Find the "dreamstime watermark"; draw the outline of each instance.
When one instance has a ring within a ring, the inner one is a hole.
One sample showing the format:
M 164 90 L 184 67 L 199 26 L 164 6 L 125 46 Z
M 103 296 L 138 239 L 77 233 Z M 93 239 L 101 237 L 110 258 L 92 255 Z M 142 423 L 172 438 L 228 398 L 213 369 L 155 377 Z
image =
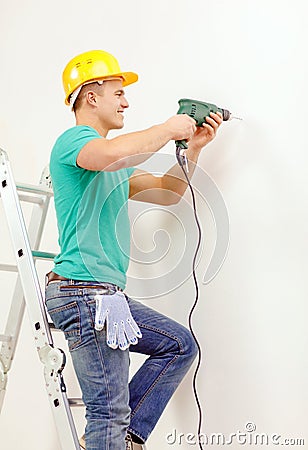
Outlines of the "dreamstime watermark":
M 163 206 L 149 202 L 131 202 L 129 209 L 126 201 L 119 205 L 116 192 L 128 190 L 127 179 L 116 175 L 110 176 L 110 172 L 99 172 L 93 178 L 84 193 L 78 210 L 76 226 L 79 251 L 85 265 L 95 280 L 100 274 L 100 267 L 109 267 L 111 271 L 114 264 L 109 255 L 114 253 L 109 244 L 109 236 L 104 234 L 104 229 L 111 230 L 108 221 L 114 222 L 114 236 L 116 236 L 118 253 L 117 262 L 129 258 L 130 266 L 127 276 L 131 296 L 135 298 L 154 298 L 172 292 L 189 279 L 192 274 L 192 263 L 198 239 L 198 234 L 190 195 L 186 195 L 177 205 Z M 227 208 L 221 193 L 213 179 L 197 164 L 191 181 L 196 197 L 198 215 L 202 226 L 202 216 L 210 217 L 214 226 L 214 233 L 209 224 L 203 232 L 195 267 L 197 268 L 206 249 L 206 255 L 209 262 L 203 271 L 202 282 L 207 285 L 219 272 L 225 260 L 229 245 L 229 218 Z M 142 169 L 157 175 L 164 175 L 176 162 L 175 155 L 156 153 L 142 165 Z M 160 189 L 160 192 L 153 192 L 152 197 L 162 198 L 171 194 Z M 124 231 L 130 221 L 131 241 Z M 116 217 L 110 212 L 117 208 Z M 131 156 L 129 166 L 134 165 Z M 103 262 L 98 259 L 99 254 Z
M 249 420 L 245 425 L 243 430 L 238 430 L 229 434 L 219 433 L 212 433 L 208 434 L 204 433 L 197 435 L 193 433 L 182 433 L 175 429 L 166 435 L 166 441 L 170 446 L 177 445 L 188 445 L 195 446 L 199 444 L 209 446 L 220 446 L 222 445 L 231 446 L 236 444 L 246 446 L 244 445 L 255 446 L 267 446 L 271 445 L 282 446 L 305 446 L 305 439 L 298 437 L 284 437 L 278 433 L 272 433 L 256 432 L 257 428 L 256 424 Z

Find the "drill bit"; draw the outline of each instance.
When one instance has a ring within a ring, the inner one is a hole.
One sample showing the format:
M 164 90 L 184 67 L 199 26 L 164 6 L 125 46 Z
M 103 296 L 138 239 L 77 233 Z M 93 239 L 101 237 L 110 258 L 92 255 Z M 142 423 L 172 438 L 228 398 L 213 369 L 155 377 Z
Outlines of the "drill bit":
M 229 121 L 233 119 L 242 120 L 244 120 L 243 119 L 237 116 L 233 115 L 229 110 L 223 108 L 219 108 L 217 109 L 222 115 L 223 121 Z
M 229 120 L 235 119 L 238 120 L 243 120 L 243 118 L 236 116 L 235 116 L 231 113 Z

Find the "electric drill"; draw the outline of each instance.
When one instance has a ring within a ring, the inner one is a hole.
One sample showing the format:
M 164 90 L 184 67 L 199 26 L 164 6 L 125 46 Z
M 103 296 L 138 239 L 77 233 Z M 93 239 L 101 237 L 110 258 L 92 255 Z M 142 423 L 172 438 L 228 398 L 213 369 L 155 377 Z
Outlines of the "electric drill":
M 211 112 L 215 113 L 220 112 L 224 121 L 230 120 L 234 118 L 241 120 L 239 117 L 232 116 L 231 112 L 226 109 L 220 108 L 213 104 L 196 100 L 188 99 L 184 98 L 179 100 L 179 104 L 180 106 L 177 114 L 186 114 L 195 119 L 197 126 L 201 127 L 203 123 L 207 123 L 205 119 Z M 183 150 L 188 148 L 186 140 L 177 140 L 176 143 L 176 147 Z

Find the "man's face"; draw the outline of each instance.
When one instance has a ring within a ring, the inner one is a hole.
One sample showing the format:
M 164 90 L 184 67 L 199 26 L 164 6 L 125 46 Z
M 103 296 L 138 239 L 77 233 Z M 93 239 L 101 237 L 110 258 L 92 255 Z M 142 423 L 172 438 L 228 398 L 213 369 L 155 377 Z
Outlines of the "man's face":
M 121 79 L 116 79 L 112 80 L 104 81 L 103 86 L 103 91 L 102 95 L 98 97 L 98 113 L 101 124 L 108 130 L 115 129 L 121 129 L 124 125 L 124 117 L 123 115 L 124 111 L 129 105 L 125 97 Z

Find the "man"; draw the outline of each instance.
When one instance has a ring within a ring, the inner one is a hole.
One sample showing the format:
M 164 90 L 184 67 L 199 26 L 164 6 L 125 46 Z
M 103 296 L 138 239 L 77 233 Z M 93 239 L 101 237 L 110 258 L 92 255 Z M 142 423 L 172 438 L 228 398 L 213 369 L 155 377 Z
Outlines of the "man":
M 107 140 L 107 135 L 110 130 L 123 128 L 124 112 L 128 105 L 123 88 L 139 79 L 135 73 L 121 71 L 117 60 L 108 53 L 100 50 L 86 52 L 72 59 L 67 65 L 63 73 L 65 101 L 75 113 L 76 125 L 63 133 L 53 147 L 50 164 L 59 234 L 60 253 L 55 259 L 55 266 L 49 274 L 46 289 L 46 302 L 49 313 L 56 326 L 64 331 L 81 388 L 86 410 L 87 423 L 85 436 L 81 440 L 81 447 L 90 450 L 107 450 L 142 449 L 169 400 L 191 365 L 197 353 L 196 345 L 190 332 L 183 326 L 144 305 L 129 298 L 124 293 L 129 257 L 129 224 L 127 210 L 127 198 L 169 206 L 179 201 L 188 186 L 177 163 L 163 176 L 157 177 L 133 167 L 145 160 L 171 140 L 189 140 L 187 155 L 191 175 L 201 149 L 214 138 L 222 119 L 220 115 L 212 114 L 203 127 L 196 129 L 195 121 L 186 114 L 176 115 L 164 122 L 141 131 L 121 135 Z M 129 383 L 129 351 L 150 355 Z

